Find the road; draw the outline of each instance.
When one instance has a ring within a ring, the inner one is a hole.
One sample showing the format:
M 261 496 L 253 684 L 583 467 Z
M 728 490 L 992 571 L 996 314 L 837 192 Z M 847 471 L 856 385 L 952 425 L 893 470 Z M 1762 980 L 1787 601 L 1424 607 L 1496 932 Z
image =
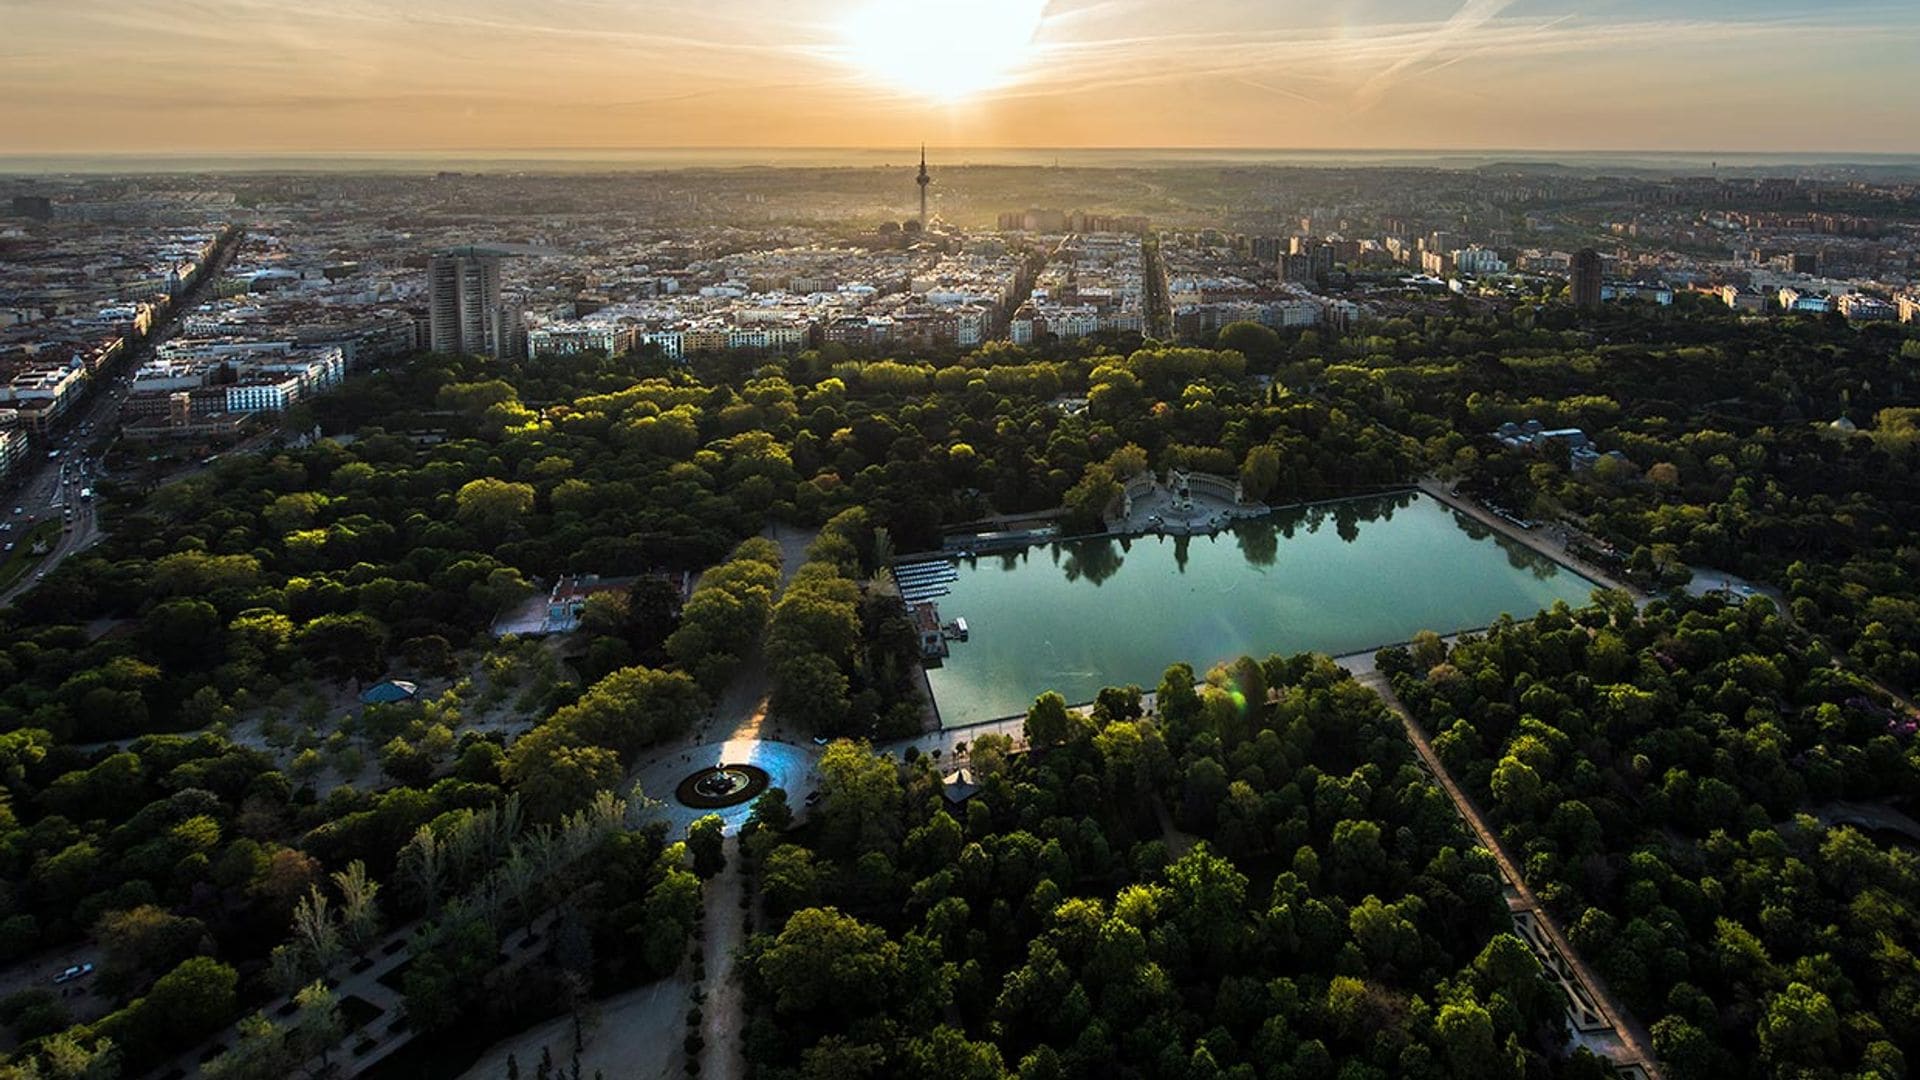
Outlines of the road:
M 65 520 L 67 524 L 36 568 L 0 596 L 0 606 L 6 606 L 71 555 L 89 548 L 101 538 L 95 501 L 81 498 L 81 491 L 89 489 L 104 475 L 98 459 L 86 455 L 79 432 L 100 417 L 110 424 L 125 394 L 100 394 L 75 422 L 74 433 L 57 439 L 54 444 L 61 454 L 56 460 L 44 458 L 11 495 L 12 506 L 0 506 L 5 516 L 0 525 L 10 526 L 0 533 L 10 543 L 40 522 Z
M 32 572 L 0 596 L 0 608 L 10 604 L 68 557 L 89 548 L 101 538 L 95 503 L 80 498 L 80 492 L 107 476 L 101 458 L 131 387 L 131 372 L 153 355 L 154 349 L 177 331 L 180 316 L 194 307 L 231 258 L 241 242 L 237 239 L 221 247 L 193 286 L 141 345 L 129 351 L 85 391 L 85 401 L 54 421 L 51 430 L 36 443 L 37 466 L 12 481 L 0 503 L 1 538 L 7 543 L 39 521 L 64 519 L 71 509 L 71 525 Z

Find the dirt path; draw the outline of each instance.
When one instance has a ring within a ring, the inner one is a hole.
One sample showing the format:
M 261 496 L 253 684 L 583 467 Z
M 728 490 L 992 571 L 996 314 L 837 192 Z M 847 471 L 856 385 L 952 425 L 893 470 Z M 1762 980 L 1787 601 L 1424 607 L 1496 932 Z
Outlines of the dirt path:
M 736 836 L 725 840 L 726 867 L 706 885 L 704 960 L 707 978 L 705 982 L 703 1076 L 720 1080 L 738 1080 L 746 1074 L 742 1047 L 744 991 L 735 972 L 735 956 L 744 940 L 744 911 L 740 902 L 745 893 L 745 880 L 739 866 L 741 855 Z
M 1553 916 L 1540 904 L 1480 811 L 1441 762 L 1424 733 L 1403 706 L 1383 675 L 1373 672 L 1356 679 L 1375 692 L 1400 720 L 1411 744 L 1480 843 L 1494 857 L 1512 892 L 1508 906 L 1517 914 L 1531 915 L 1530 923 L 1541 932 L 1587 994 L 1583 995 L 1612 1029 L 1610 1036 L 1581 1038 L 1582 1043 L 1612 1059 L 1624 1075 L 1634 1076 L 1634 1069 L 1651 1080 L 1660 1080 L 1661 1074 L 1650 1049 L 1650 1038 L 1637 1022 L 1614 998 L 1605 985 L 1570 946 Z
M 1153 806 L 1169 858 L 1176 860 L 1187 854 L 1193 846 L 1197 838 L 1178 829 L 1174 822 L 1162 798 L 1156 793 L 1152 798 Z
M 581 1056 L 582 1074 L 591 1077 L 597 1069 L 609 1080 L 666 1080 L 684 1076 L 682 1041 L 691 980 L 684 973 L 598 1001 L 594 1007 L 597 1016 L 587 1031 Z M 545 1046 L 562 1070 L 570 1063 L 574 1043 L 571 1017 L 562 1015 L 495 1044 L 462 1076 L 462 1080 L 500 1080 L 507 1075 L 507 1057 L 512 1053 L 523 1077 L 533 1077 Z

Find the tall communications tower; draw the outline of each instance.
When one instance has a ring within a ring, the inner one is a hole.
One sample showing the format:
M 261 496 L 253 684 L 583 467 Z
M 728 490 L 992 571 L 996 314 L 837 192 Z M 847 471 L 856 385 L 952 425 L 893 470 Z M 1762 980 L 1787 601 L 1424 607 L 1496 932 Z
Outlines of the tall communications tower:
M 923 143 L 918 174 L 916 180 L 919 191 L 919 212 L 918 219 L 923 233 L 927 225 L 928 220 L 927 207 L 927 190 L 931 180 L 927 170 L 925 146 Z

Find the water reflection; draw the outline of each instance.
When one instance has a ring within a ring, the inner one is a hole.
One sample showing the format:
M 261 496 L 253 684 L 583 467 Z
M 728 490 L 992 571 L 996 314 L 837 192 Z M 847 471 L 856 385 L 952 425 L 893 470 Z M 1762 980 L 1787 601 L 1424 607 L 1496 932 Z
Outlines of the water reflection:
M 1249 565 L 1260 567 L 1269 567 L 1275 563 L 1278 551 L 1279 531 L 1270 521 L 1243 520 L 1234 524 L 1233 531 L 1237 544 Z
M 1055 555 L 1068 581 L 1085 580 L 1098 587 L 1114 575 L 1125 561 L 1120 545 L 1109 539 L 1090 539 L 1078 541 L 1070 541 L 1055 545 Z M 1061 548 L 1066 552 L 1064 561 L 1059 560 Z
M 1357 543 L 1365 527 L 1391 522 L 1396 512 L 1411 505 L 1419 496 L 1414 492 L 1399 493 L 1287 508 L 1256 518 L 1236 520 L 1226 529 L 1248 566 L 1267 569 L 1277 563 L 1281 540 L 1290 540 L 1300 533 L 1315 535 L 1328 523 L 1345 544 Z M 1069 582 L 1084 580 L 1098 587 L 1119 572 L 1135 538 L 1099 538 L 1056 542 L 1046 546 L 1046 554 Z M 1448 509 L 1447 514 L 1457 528 L 1471 540 L 1497 543 L 1511 567 L 1546 582 L 1564 569 L 1548 557 L 1473 518 Z M 1186 574 L 1191 560 L 1193 536 L 1176 535 L 1153 538 L 1162 544 L 1171 541 L 1176 573 Z M 998 553 L 1000 569 L 1012 572 L 1025 562 L 1033 548 Z M 1205 537 L 1208 543 L 1218 542 L 1216 537 Z
M 927 673 L 944 721 L 950 725 L 1019 714 L 1041 690 L 1057 689 L 1074 701 L 1088 700 L 1105 684 L 1154 681 L 1170 662 L 1186 659 L 1199 667 L 1241 655 L 1313 649 L 1335 654 L 1368 651 L 1426 628 L 1446 632 L 1585 598 L 1592 585 L 1534 551 L 1440 505 L 1410 493 L 1287 509 L 1261 519 L 1238 521 L 1216 536 L 1085 539 L 1051 543 L 1045 553 L 1000 552 L 967 562 L 941 606 L 943 617 L 967 617 L 973 632 L 944 665 Z

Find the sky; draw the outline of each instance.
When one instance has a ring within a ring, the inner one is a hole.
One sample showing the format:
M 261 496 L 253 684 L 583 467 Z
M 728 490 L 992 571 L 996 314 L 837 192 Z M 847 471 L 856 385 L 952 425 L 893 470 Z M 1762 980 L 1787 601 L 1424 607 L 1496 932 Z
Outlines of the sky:
M 429 151 L 798 146 L 1139 147 L 1920 152 L 1920 1 L 1884 0 L 1291 0 L 0 0 L 0 153 Z

